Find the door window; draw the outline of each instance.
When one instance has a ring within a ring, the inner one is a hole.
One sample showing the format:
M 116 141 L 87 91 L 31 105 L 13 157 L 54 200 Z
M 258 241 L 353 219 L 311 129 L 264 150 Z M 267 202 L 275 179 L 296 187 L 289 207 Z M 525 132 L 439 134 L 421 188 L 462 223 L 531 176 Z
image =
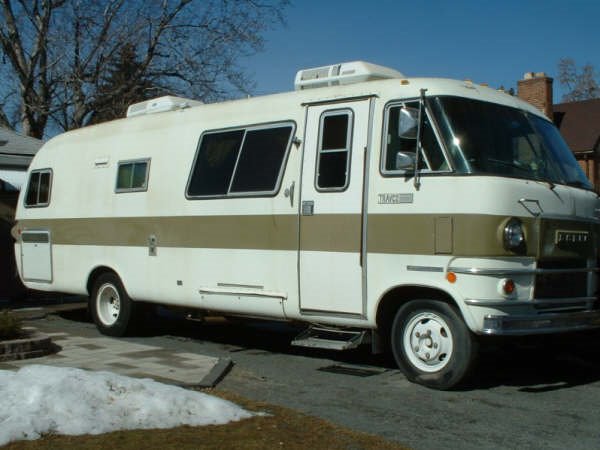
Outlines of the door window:
M 321 116 L 320 125 L 320 137 L 317 155 L 316 182 L 316 188 L 320 191 L 342 191 L 347 188 L 349 181 L 350 156 L 352 125 L 352 111 L 348 110 L 339 110 L 326 112 Z

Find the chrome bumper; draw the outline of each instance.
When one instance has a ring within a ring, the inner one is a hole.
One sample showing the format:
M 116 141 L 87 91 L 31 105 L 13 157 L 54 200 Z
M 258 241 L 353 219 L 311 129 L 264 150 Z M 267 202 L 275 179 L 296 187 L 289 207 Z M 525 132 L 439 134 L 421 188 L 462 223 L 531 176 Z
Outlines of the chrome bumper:
M 585 330 L 597 328 L 600 328 L 600 311 L 592 311 L 548 313 L 534 315 L 512 315 L 502 316 L 488 315 L 484 317 L 483 329 L 482 332 L 487 335 L 519 335 L 542 334 Z
M 600 310 L 593 309 L 597 296 L 584 296 L 560 298 L 538 298 L 522 300 L 513 300 L 508 298 L 498 299 L 466 299 L 465 303 L 470 306 L 495 308 L 499 307 L 505 311 L 513 308 L 521 308 L 520 314 L 495 315 L 489 314 L 484 316 L 481 333 L 488 335 L 524 335 L 557 333 L 600 328 Z M 506 268 L 502 269 L 469 267 L 449 267 L 448 270 L 458 274 L 500 277 L 524 275 L 554 275 L 584 273 L 595 273 L 599 271 L 598 267 L 562 268 L 555 269 L 535 268 Z M 532 310 L 530 314 L 523 314 L 523 308 Z

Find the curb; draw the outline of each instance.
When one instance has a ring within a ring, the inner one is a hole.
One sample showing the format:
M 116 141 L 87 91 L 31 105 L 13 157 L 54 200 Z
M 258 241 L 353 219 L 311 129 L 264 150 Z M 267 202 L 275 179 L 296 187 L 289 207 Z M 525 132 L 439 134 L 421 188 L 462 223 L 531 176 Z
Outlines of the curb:
M 233 365 L 232 359 L 227 358 L 219 358 L 217 363 L 206 376 L 202 379 L 200 383 L 193 387 L 206 388 L 212 388 L 216 386 L 218 382 L 222 380 L 229 371 Z
M 12 309 L 12 313 L 20 320 L 37 320 L 45 318 L 47 316 L 47 312 L 45 308 L 39 307 L 26 307 L 24 308 Z
M 23 330 L 27 335 L 27 337 L 12 340 L 0 341 L 0 362 L 33 358 L 44 356 L 54 352 L 55 347 L 52 343 L 50 336 L 40 332 L 36 329 L 32 327 L 24 327 Z

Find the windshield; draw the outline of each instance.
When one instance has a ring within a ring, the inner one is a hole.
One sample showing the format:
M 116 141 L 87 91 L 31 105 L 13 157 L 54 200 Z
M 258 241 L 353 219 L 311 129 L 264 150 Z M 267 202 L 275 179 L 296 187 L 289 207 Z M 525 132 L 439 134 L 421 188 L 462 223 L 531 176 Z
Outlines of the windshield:
M 518 109 L 496 104 L 458 97 L 437 97 L 430 100 L 430 104 L 440 128 L 442 136 L 454 162 L 456 170 L 461 173 L 480 173 L 521 178 L 569 185 L 589 189 L 593 189 L 572 153 L 553 124 L 537 116 Z

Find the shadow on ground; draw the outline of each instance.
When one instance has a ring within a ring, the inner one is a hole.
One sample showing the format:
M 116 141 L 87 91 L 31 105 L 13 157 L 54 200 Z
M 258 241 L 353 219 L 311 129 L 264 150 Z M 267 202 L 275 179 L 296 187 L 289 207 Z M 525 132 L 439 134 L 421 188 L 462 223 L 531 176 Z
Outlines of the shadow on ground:
M 484 340 L 471 380 L 461 389 L 467 391 L 487 389 L 502 386 L 511 386 L 528 393 L 539 393 L 593 383 L 600 380 L 600 331 L 591 331 L 558 335 Z M 355 349 L 343 352 L 291 346 L 290 342 L 303 330 L 302 325 L 268 321 L 215 318 L 208 318 L 204 320 L 189 320 L 180 315 L 160 310 L 138 335 L 142 337 L 167 336 L 183 340 L 207 341 L 221 345 L 234 356 L 238 351 L 256 355 L 283 354 L 327 359 L 340 364 L 356 365 L 367 368 L 371 367 L 379 372 L 397 368 L 390 354 L 372 355 L 368 344 Z M 69 321 L 90 323 L 90 318 L 85 307 L 69 311 L 59 312 L 60 316 Z

